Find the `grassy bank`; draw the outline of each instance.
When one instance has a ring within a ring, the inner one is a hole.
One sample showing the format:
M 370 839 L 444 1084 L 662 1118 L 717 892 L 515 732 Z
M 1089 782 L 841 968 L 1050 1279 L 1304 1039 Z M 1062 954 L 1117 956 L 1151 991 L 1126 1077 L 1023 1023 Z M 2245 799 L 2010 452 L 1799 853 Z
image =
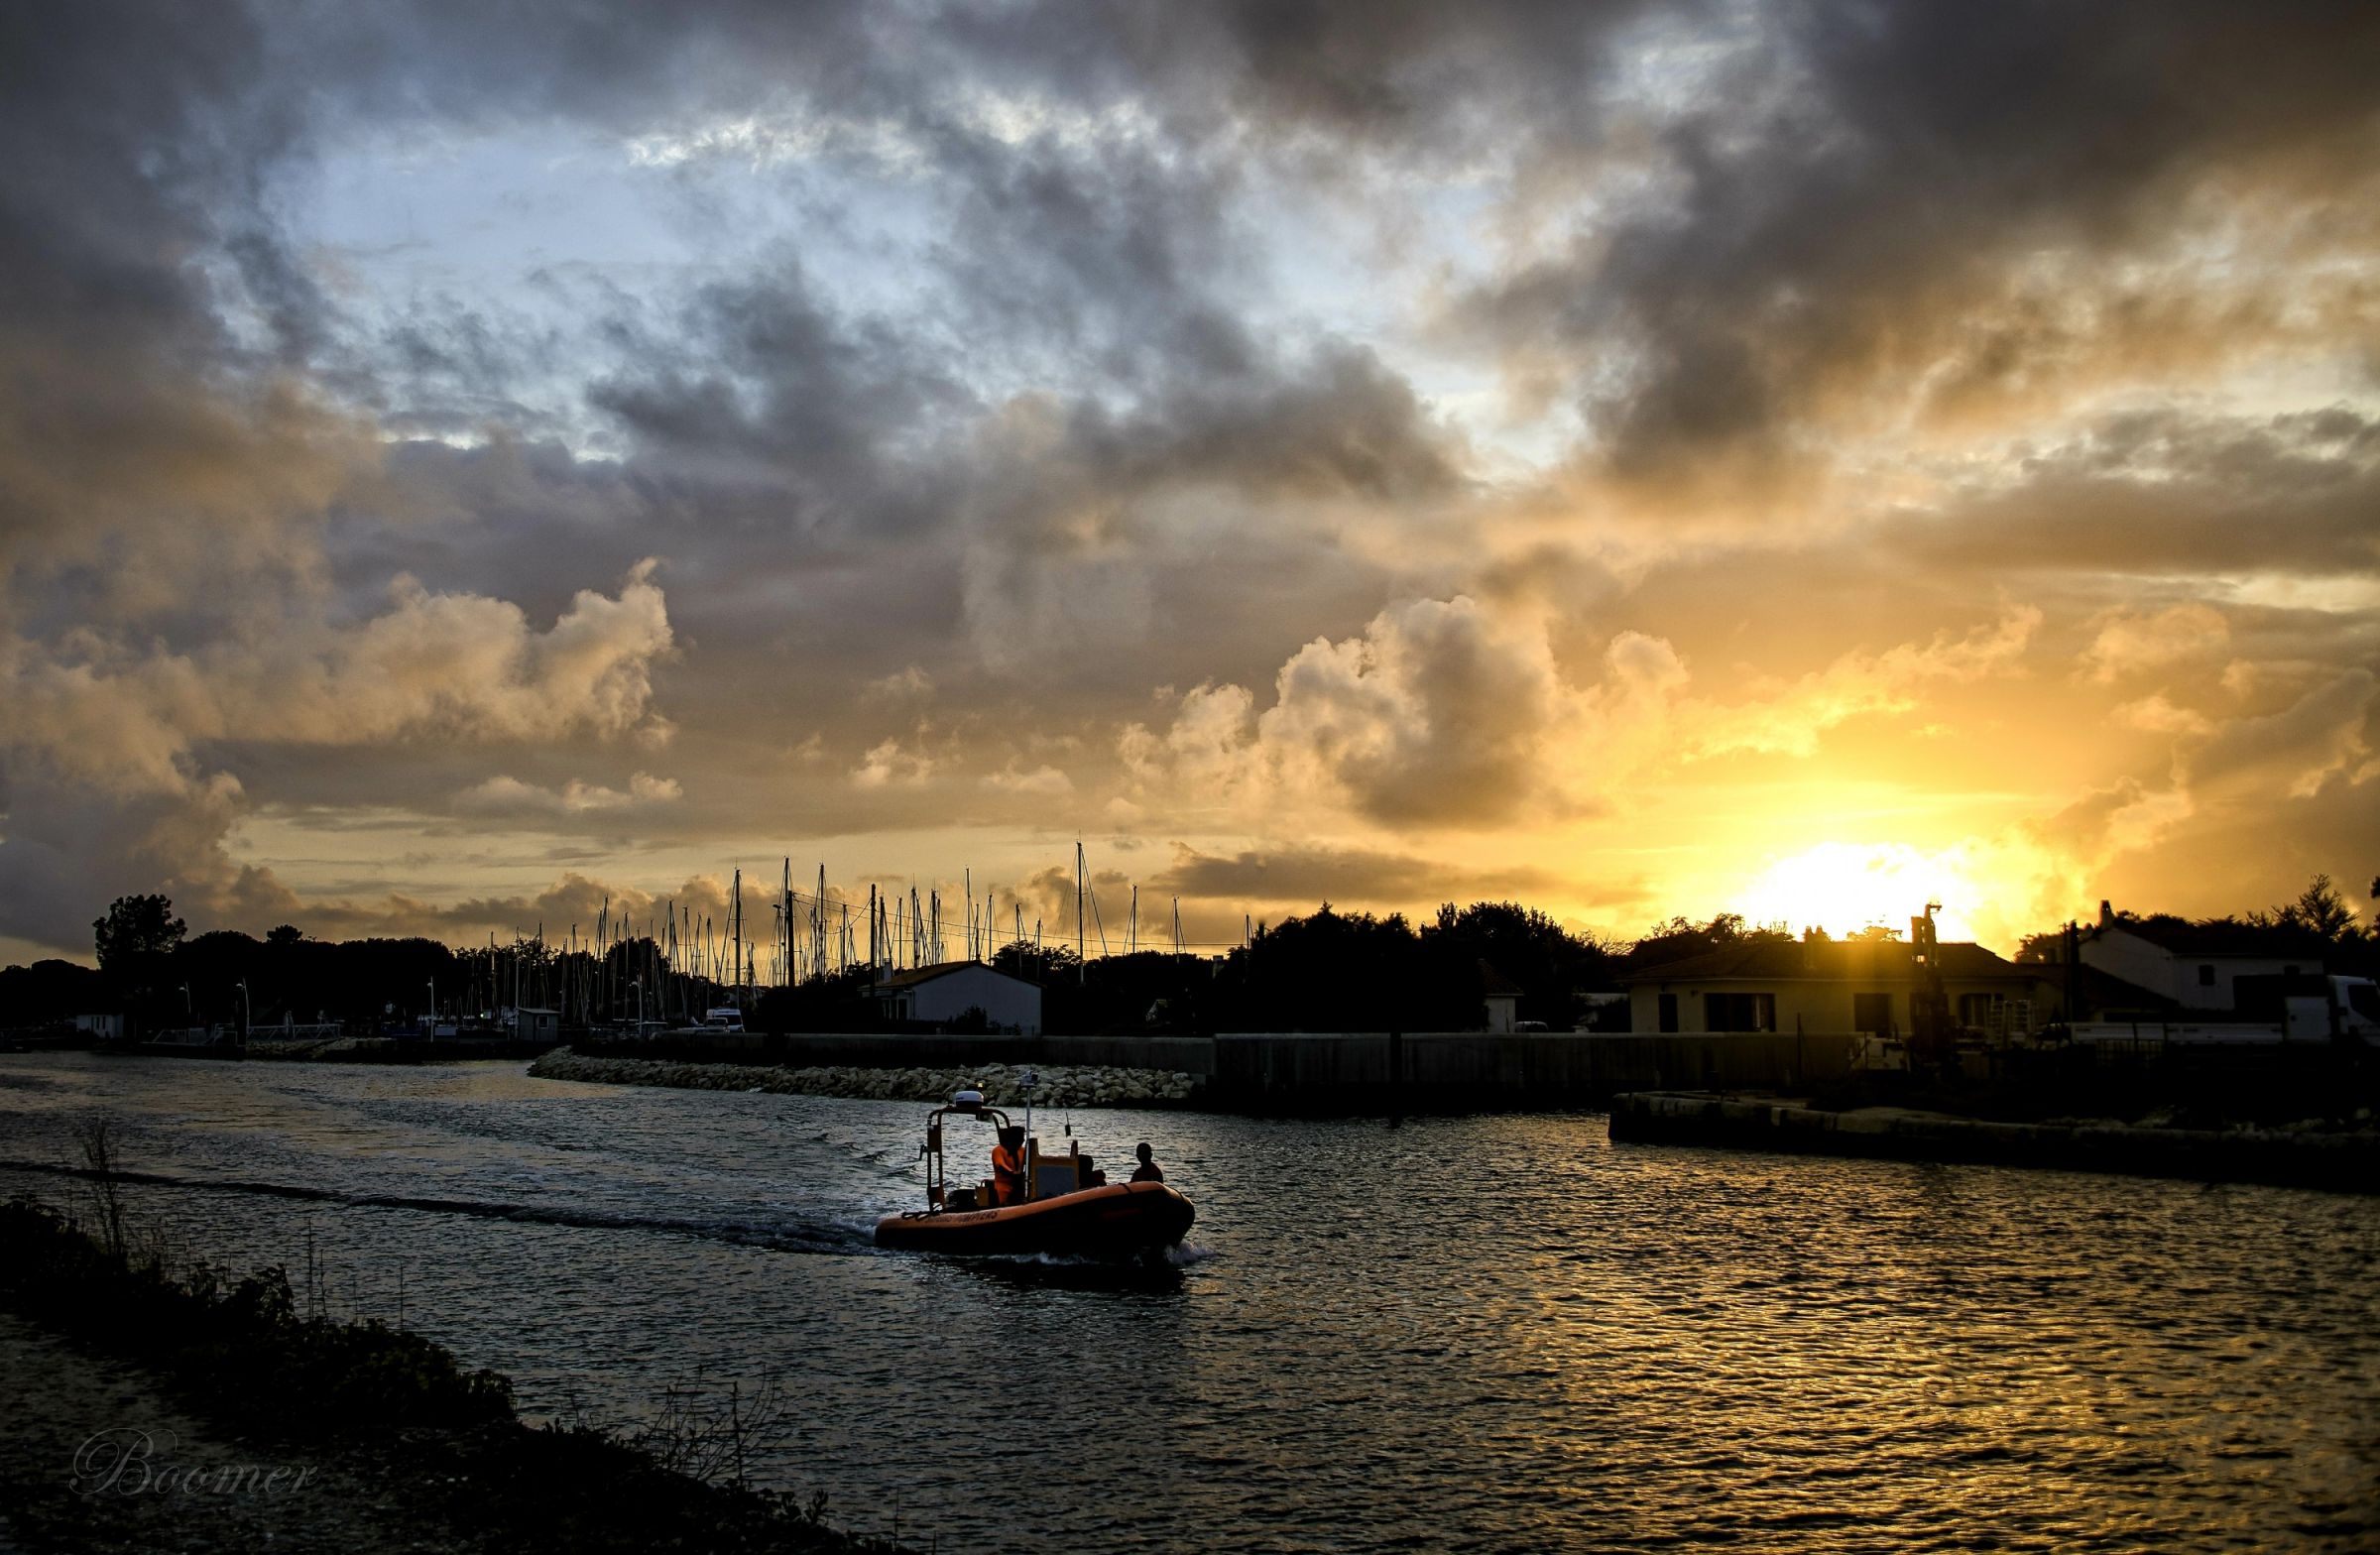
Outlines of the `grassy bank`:
M 78 1218 L 23 1198 L 0 1204 L 0 1305 L 87 1352 L 134 1364 L 162 1382 L 196 1415 L 265 1450 L 335 1461 L 442 1530 L 445 1547 L 515 1551 L 866 1551 L 893 1546 L 840 1533 L 822 1519 L 823 1502 L 754 1489 L 743 1480 L 746 1434 L 755 1424 L 748 1400 L 717 1413 L 678 1410 L 642 1429 L 527 1426 L 515 1413 L 510 1381 L 494 1372 L 469 1369 L 432 1340 L 377 1322 L 344 1323 L 314 1309 L 278 1266 L 235 1277 L 200 1263 L 178 1268 L 132 1233 L 103 1183 L 88 1212 Z M 93 1530 L 105 1510 L 92 1498 L 60 1495 L 14 1512 L 17 1534 L 44 1547 L 110 1548 Z M 334 1525 L 343 1508 L 321 1496 L 319 1516 Z

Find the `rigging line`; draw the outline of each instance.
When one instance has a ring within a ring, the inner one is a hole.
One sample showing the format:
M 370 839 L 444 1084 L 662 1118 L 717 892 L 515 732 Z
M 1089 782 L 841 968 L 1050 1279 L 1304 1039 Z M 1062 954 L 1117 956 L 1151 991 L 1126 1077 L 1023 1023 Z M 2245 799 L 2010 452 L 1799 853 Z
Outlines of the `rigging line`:
M 935 916 L 921 911 L 918 915 L 921 926 L 963 931 L 966 925 L 963 919 L 955 916 Z M 1197 940 L 1185 938 L 1181 942 L 1184 948 L 1234 948 L 1243 945 L 1243 940 Z M 807 905 L 820 899 L 797 890 L 792 895 L 797 905 Z M 845 905 L 848 899 L 830 896 L 822 899 L 830 907 Z M 1094 934 L 1097 930 L 1098 915 L 1095 908 L 1090 913 Z
M 821 897 L 796 889 L 789 894 L 797 908 L 820 907 L 829 912 L 848 911 L 854 898 L 832 896 Z M 919 912 L 920 926 L 964 932 L 966 925 L 963 919 L 955 916 L 936 916 Z M 698 925 L 689 913 L 687 931 L 679 940 L 679 954 L 696 954 L 694 929 L 699 926 L 707 932 L 715 932 L 715 925 L 706 918 Z M 1179 940 L 1182 949 L 1239 948 L 1245 940 L 1198 940 L 1185 937 Z M 1024 941 L 1030 937 L 1021 931 L 1021 897 L 1013 897 L 1012 908 L 1017 913 L 1017 927 L 1012 943 Z M 556 953 L 571 953 L 564 945 L 556 944 Z M 1095 928 L 1098 920 L 1095 907 L 1092 914 Z M 718 958 L 723 963 L 727 958 L 723 949 Z M 649 938 L 653 936 L 640 934 L 635 938 Z

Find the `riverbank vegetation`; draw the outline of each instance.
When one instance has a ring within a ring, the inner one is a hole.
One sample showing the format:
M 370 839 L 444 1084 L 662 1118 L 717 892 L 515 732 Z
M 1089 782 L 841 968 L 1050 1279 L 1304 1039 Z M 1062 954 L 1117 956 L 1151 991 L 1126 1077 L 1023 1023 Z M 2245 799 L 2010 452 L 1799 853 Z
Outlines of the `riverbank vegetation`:
M 640 1424 L 528 1426 L 515 1413 L 511 1383 L 493 1371 L 471 1369 L 427 1337 L 377 1321 L 343 1322 L 328 1314 L 314 1270 L 297 1287 L 279 1265 L 236 1276 L 204 1262 L 182 1262 L 124 1216 L 102 1153 L 89 1206 L 75 1214 L 22 1197 L 0 1204 L 0 1304 L 84 1349 L 134 1363 L 167 1382 L 194 1411 L 253 1442 L 308 1457 L 331 1456 L 456 1531 L 453 1547 L 524 1551 L 869 1551 L 894 1546 L 840 1533 L 823 1519 L 824 1500 L 758 1489 L 749 1478 L 756 1451 L 784 1415 L 771 1388 L 715 1402 L 673 1391 L 654 1418 Z M 37 1531 L 52 1542 L 73 1544 L 76 1528 L 46 1525 Z M 47 1519 L 76 1516 L 71 1498 L 49 1505 Z M 336 1520 L 341 1508 L 325 1501 L 321 1517 Z

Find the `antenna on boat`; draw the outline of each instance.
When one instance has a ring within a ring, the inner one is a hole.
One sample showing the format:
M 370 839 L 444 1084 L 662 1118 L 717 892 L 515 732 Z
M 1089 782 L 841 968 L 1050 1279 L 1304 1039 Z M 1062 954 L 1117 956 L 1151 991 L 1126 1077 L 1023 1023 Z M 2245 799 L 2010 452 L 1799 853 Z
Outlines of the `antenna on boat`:
M 1034 1072 L 1028 1067 L 1020 1078 L 1019 1087 L 1025 1102 L 1025 1132 L 1023 1157 L 1026 1173 L 1025 1196 L 1029 1200 L 1033 1195 L 1034 1141 L 1032 1132 L 1032 1091 L 1036 1082 Z

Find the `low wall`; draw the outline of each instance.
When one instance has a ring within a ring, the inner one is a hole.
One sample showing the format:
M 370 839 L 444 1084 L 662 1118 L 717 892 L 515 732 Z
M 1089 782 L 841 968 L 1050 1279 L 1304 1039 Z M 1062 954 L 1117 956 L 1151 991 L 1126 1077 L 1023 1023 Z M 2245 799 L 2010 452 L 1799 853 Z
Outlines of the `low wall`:
M 740 1035 L 667 1037 L 584 1044 L 585 1053 L 701 1062 L 746 1062 L 797 1068 L 965 1068 L 991 1065 L 1130 1068 L 1189 1074 L 1203 1082 L 1213 1073 L 1213 1039 L 1204 1037 L 1144 1036 L 1039 1036 L 887 1033 L 749 1033 Z
M 693 1040 L 659 1044 L 607 1044 L 589 1053 L 844 1069 L 957 1069 L 994 1065 L 1139 1069 L 1191 1076 L 1200 1105 L 1231 1111 L 1363 1115 L 1603 1106 L 1616 1092 L 1665 1088 L 1789 1089 L 1828 1084 L 1848 1074 L 1849 1034 L 1740 1033 L 1329 1033 L 1275 1032 L 1184 1036 L 1045 1035 L 1039 1037 L 802 1032 L 768 1038 L 757 1047 L 709 1048 Z
M 1739 1033 L 1635 1034 L 1621 1033 L 1234 1033 L 1217 1035 L 1209 1097 L 1216 1105 L 1255 1111 L 1432 1112 L 1602 1105 L 1618 1092 L 1651 1088 L 1793 1088 L 1836 1081 L 1848 1074 L 1849 1035 Z
M 1714 1146 L 1873 1158 L 1989 1163 L 2219 1181 L 2247 1181 L 2367 1192 L 2380 1191 L 2380 1134 L 2258 1129 L 2195 1130 L 2130 1126 L 2111 1122 L 2035 1124 L 1989 1121 L 1882 1107 L 1831 1112 L 1781 1100 L 1667 1093 L 1622 1094 L 1611 1100 L 1609 1134 L 1614 1142 Z

